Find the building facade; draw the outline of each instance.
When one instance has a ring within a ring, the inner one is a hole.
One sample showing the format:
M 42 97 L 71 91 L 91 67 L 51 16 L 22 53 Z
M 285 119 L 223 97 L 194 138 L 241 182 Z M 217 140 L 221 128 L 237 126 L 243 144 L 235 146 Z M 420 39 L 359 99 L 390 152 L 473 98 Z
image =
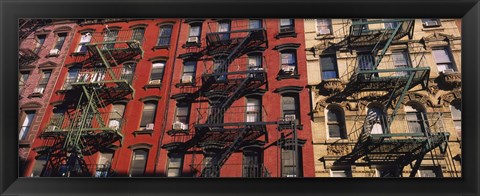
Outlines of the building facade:
M 53 21 L 49 20 L 23 19 L 19 21 L 19 87 L 19 123 L 19 154 L 20 168 L 23 168 L 25 164 L 33 143 L 35 142 L 38 133 L 42 131 L 40 125 L 43 117 L 46 112 L 47 107 L 62 66 L 70 48 L 70 44 L 74 36 L 77 25 L 76 21 L 62 20 Z
M 23 176 L 76 176 L 111 177 L 115 176 L 226 177 L 314 177 L 313 154 L 309 118 L 310 103 L 308 91 L 305 87 L 307 77 L 303 19 L 166 19 L 135 20 L 105 19 L 80 22 L 67 56 L 59 71 L 58 80 L 52 89 L 54 93 L 49 100 L 39 127 L 41 134 L 34 140 Z
M 461 177 L 461 35 L 455 19 L 384 20 L 379 19 L 305 19 L 305 40 L 307 52 L 308 85 L 312 102 L 312 131 L 314 150 L 315 176 L 320 177 L 449 177 Z

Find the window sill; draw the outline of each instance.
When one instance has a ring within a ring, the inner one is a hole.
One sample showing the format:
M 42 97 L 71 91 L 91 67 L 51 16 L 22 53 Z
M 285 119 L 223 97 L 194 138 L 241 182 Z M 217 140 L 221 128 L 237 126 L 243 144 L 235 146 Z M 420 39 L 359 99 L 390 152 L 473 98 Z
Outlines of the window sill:
M 173 130 L 168 130 L 167 133 L 168 135 L 173 136 L 185 135 L 189 135 L 189 131 L 188 129 L 182 130 L 175 130 L 171 129 Z
M 162 85 L 161 83 L 159 84 L 148 84 L 144 85 L 143 89 L 144 88 L 146 90 L 150 88 L 156 88 L 161 89 Z
M 316 34 L 315 40 L 319 40 L 330 39 L 334 39 L 335 37 L 334 35 L 330 34 Z
M 70 55 L 72 56 L 84 56 L 88 53 L 86 52 L 75 52 Z
M 423 26 L 422 31 L 431 31 L 440 30 L 444 30 L 445 28 L 441 26 L 437 26 L 439 27 L 424 27 Z
M 193 82 L 191 83 L 179 83 L 175 84 L 176 89 L 177 88 L 187 86 L 193 86 L 191 87 L 195 86 L 195 83 Z
M 281 74 L 277 75 L 276 79 L 278 80 L 291 79 L 300 79 L 300 75 L 298 74 L 287 75 L 285 74 Z
M 134 131 L 132 134 L 136 137 L 137 135 L 141 135 L 150 134 L 148 135 L 153 136 L 153 130 L 136 130 L 138 131 Z
M 161 45 L 159 46 L 155 46 L 151 49 L 154 50 L 165 49 L 169 49 L 170 45 Z
M 279 33 L 276 35 L 275 36 L 276 39 L 284 38 L 288 37 L 292 37 L 296 38 L 297 37 L 297 33 L 293 31 L 291 32 L 285 32 Z
M 33 93 L 29 95 L 28 98 L 33 98 L 38 97 L 39 98 L 43 97 L 43 93 Z

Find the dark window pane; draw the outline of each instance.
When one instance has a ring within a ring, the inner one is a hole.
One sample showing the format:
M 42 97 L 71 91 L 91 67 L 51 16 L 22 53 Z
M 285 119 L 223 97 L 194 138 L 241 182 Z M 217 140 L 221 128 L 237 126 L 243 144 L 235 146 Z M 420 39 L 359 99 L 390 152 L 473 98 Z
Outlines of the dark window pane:
M 134 177 L 139 176 L 144 176 L 145 170 L 148 154 L 148 150 L 146 149 L 136 149 L 138 150 L 134 150 L 131 164 L 130 171 L 130 176 Z

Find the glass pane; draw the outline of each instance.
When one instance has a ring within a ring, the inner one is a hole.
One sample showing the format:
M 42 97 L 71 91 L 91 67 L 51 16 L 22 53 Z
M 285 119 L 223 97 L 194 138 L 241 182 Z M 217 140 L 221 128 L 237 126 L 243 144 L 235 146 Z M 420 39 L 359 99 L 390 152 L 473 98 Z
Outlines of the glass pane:
M 225 32 L 230 31 L 230 23 L 226 22 L 221 22 L 223 23 L 219 23 L 219 28 L 218 32 Z
M 329 122 L 339 122 L 340 118 L 340 115 L 338 111 L 334 109 L 333 110 L 329 110 L 327 114 L 327 118 Z
M 289 64 L 287 65 L 295 64 L 295 58 L 293 54 L 294 53 L 283 53 L 281 54 L 282 58 L 282 64 Z
M 251 19 L 249 22 L 249 28 L 252 29 L 261 28 L 262 26 L 262 20 L 258 19 Z
M 461 107 L 458 106 L 458 104 L 453 104 L 455 105 L 450 105 L 451 115 L 452 115 L 452 119 L 456 120 L 457 119 L 461 119 Z
M 358 63 L 361 70 L 368 70 L 372 69 L 374 63 L 374 59 L 372 55 L 368 55 L 363 54 L 359 55 L 358 56 Z
M 189 36 L 192 37 L 198 37 L 200 34 L 200 26 L 191 26 L 190 29 Z
M 292 25 L 292 19 L 280 19 L 280 25 L 283 26 L 288 26 Z
M 337 75 L 336 71 L 322 71 L 322 79 L 325 80 L 333 78 L 338 78 Z
M 434 49 L 433 51 L 432 49 L 435 59 L 436 63 L 450 63 L 451 61 L 450 56 L 449 58 L 449 54 L 447 50 L 448 49 Z
M 177 116 L 187 116 L 188 114 L 189 107 L 177 107 Z
M 329 135 L 329 137 L 334 137 L 338 138 L 341 137 L 340 128 L 340 126 L 338 125 L 328 125 Z
M 194 62 L 187 62 L 184 64 L 184 68 L 183 72 L 185 73 L 189 73 L 190 71 L 190 73 L 195 72 L 195 67 L 196 63 Z
M 396 52 L 398 53 L 393 53 L 392 56 L 394 64 L 396 67 L 400 67 L 402 66 L 406 67 L 408 65 L 407 62 L 407 56 L 406 56 L 407 54 L 403 52 Z
M 296 105 L 295 101 L 296 102 L 294 97 L 282 97 L 282 100 L 283 110 L 296 110 Z
M 328 56 L 323 56 L 320 58 L 320 62 L 322 70 L 323 71 L 332 71 L 336 70 L 336 59 L 334 57 Z
M 123 117 L 124 112 L 125 108 L 125 105 L 121 104 L 115 104 L 114 106 L 113 104 L 113 109 L 111 117 L 111 119 L 122 119 Z

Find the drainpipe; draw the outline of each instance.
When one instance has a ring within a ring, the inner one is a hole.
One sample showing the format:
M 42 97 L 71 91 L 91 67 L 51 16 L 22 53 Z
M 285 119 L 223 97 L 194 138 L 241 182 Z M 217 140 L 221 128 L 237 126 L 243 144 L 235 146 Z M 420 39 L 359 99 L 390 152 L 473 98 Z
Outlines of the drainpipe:
M 163 123 L 163 127 L 162 129 L 163 131 L 158 142 L 158 147 L 157 154 L 155 158 L 154 174 L 158 176 L 157 172 L 158 162 L 160 154 L 162 142 L 166 131 L 166 123 L 168 115 L 169 108 L 169 103 L 168 99 L 170 99 L 171 94 L 171 90 L 168 90 L 167 97 L 167 106 L 164 114 Z M 170 75 L 170 79 L 168 84 L 171 89 L 172 85 L 172 84 L 174 72 L 174 67 L 176 62 L 178 49 L 179 41 L 180 40 L 181 24 L 183 23 L 183 19 L 180 19 L 179 26 L 175 48 L 174 56 L 172 66 L 172 70 Z

